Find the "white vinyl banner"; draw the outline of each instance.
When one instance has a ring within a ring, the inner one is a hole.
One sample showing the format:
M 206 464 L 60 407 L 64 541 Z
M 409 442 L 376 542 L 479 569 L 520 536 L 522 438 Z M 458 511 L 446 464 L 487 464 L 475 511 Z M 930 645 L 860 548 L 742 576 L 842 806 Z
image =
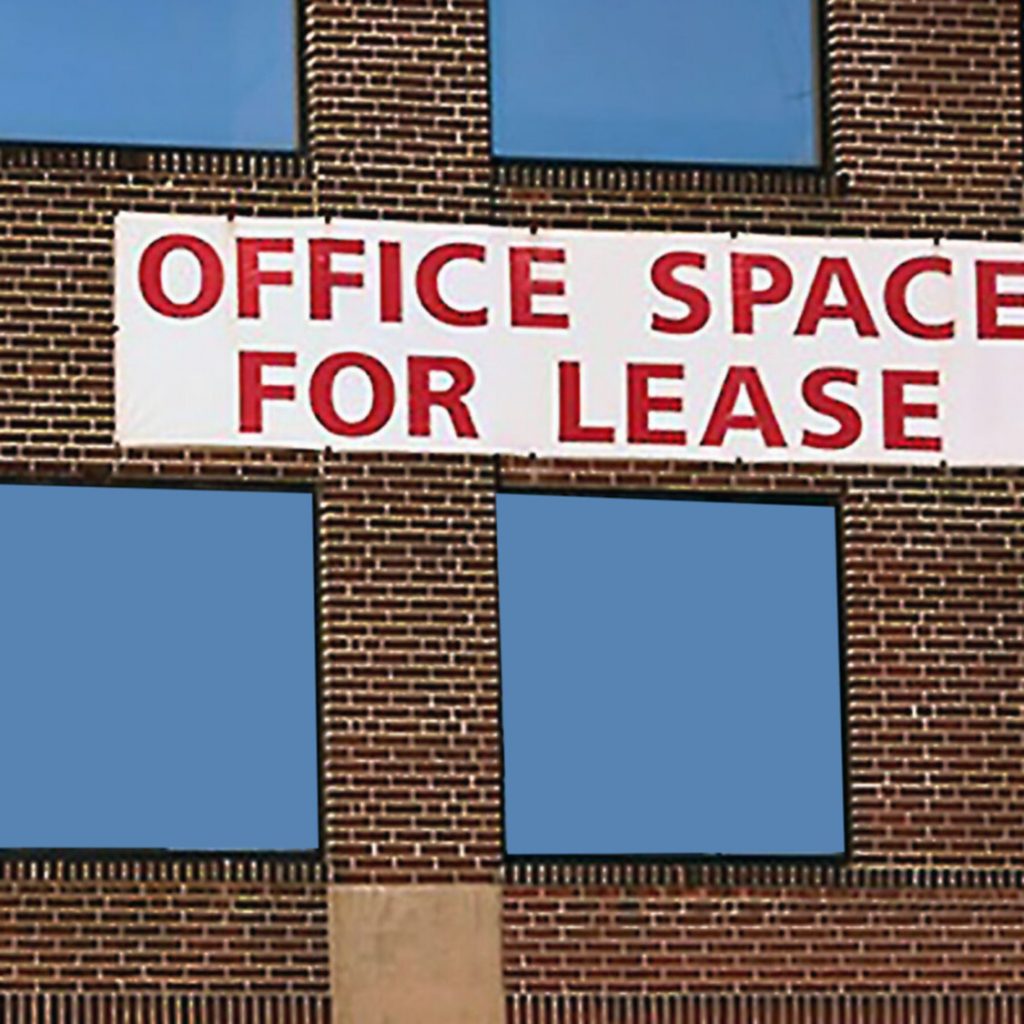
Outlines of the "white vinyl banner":
M 762 461 L 1024 465 L 1024 246 L 993 243 L 541 230 L 360 220 L 237 219 L 122 213 L 116 224 L 116 435 L 122 445 L 221 445 L 415 452 L 494 452 L 576 457 L 613 456 Z

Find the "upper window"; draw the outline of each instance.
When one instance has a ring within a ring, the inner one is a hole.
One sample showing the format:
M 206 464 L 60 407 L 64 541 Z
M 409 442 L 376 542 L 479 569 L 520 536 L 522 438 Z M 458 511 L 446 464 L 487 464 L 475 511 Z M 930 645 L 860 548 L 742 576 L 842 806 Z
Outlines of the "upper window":
M 845 852 L 845 833 L 836 512 L 830 505 L 502 493 L 497 506 L 506 851 L 512 856 L 839 856 Z
M 3 654 L 0 676 L 0 847 L 15 848 L 255 852 L 310 852 L 319 847 L 313 496 L 310 492 L 30 485 L 0 487 L 0 638 Z
M 493 150 L 498 157 L 527 159 L 813 167 L 821 162 L 817 0 L 490 0 Z
M 0 0 L 0 141 L 36 143 L 119 145 L 284 151 L 298 148 L 298 124 L 296 0 Z

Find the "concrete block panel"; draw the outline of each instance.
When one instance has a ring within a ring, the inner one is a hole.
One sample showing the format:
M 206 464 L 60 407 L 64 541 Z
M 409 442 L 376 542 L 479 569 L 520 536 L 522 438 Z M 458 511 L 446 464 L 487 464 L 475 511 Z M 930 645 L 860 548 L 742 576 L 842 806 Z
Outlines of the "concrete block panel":
M 330 935 L 333 1024 L 499 1024 L 502 1016 L 501 925 L 501 892 L 495 885 L 334 886 L 330 892 Z

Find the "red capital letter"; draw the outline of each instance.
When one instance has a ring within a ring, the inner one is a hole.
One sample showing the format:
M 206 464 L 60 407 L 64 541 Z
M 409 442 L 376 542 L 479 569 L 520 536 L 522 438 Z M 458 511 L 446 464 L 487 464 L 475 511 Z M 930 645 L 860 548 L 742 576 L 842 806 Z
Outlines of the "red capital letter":
M 332 271 L 331 266 L 332 257 L 336 254 L 361 256 L 364 252 L 364 242 L 357 239 L 312 239 L 310 243 L 310 317 L 315 320 L 331 319 L 332 313 L 332 296 L 334 287 L 362 288 L 364 279 L 361 271 Z
M 782 303 L 790 294 L 793 286 L 793 275 L 788 265 L 780 258 L 765 254 L 754 254 L 734 253 L 731 257 L 731 273 L 734 334 L 754 334 L 753 309 L 755 305 Z M 753 286 L 753 273 L 755 269 L 767 271 L 771 279 L 767 287 L 755 290 Z
M 295 352 L 241 351 L 239 357 L 240 432 L 259 433 L 263 431 L 263 402 L 267 400 L 295 400 L 295 387 L 291 384 L 263 384 L 262 371 L 264 366 L 295 367 L 297 358 Z
M 862 420 L 857 410 L 847 403 L 826 394 L 825 387 L 832 382 L 856 385 L 858 381 L 858 371 L 850 369 L 829 367 L 813 371 L 805 379 L 802 386 L 803 399 L 813 411 L 836 420 L 838 427 L 831 435 L 804 430 L 802 443 L 810 448 L 835 450 L 849 447 L 861 436 Z
M 326 357 L 313 374 L 310 387 L 311 404 L 315 416 L 326 429 L 337 435 L 346 436 L 364 436 L 375 433 L 387 423 L 393 411 L 395 402 L 394 384 L 386 367 L 371 355 L 353 352 L 342 352 Z M 350 367 L 357 368 L 365 373 L 369 380 L 372 390 L 371 408 L 363 419 L 352 422 L 343 419 L 338 413 L 333 400 L 333 389 L 336 378 L 341 371 Z
M 786 442 L 757 369 L 753 367 L 729 367 L 701 444 L 709 446 L 721 446 L 729 429 L 754 429 L 760 432 L 766 445 L 770 447 L 785 447 Z M 745 390 L 754 410 L 752 414 L 739 414 L 734 411 L 742 390 Z
M 653 284 L 663 295 L 685 303 L 689 312 L 681 318 L 673 319 L 654 312 L 652 319 L 652 328 L 659 332 L 673 334 L 692 334 L 704 327 L 710 318 L 711 308 L 707 296 L 701 289 L 678 280 L 674 276 L 674 271 L 680 267 L 692 267 L 704 270 L 706 266 L 706 257 L 701 253 L 679 253 L 664 254 L 653 263 L 651 274 Z
M 479 435 L 464 399 L 475 383 L 475 374 L 470 365 L 461 359 L 453 357 L 424 357 L 410 356 L 408 362 L 410 434 L 414 436 L 430 436 L 430 408 L 437 405 L 448 413 L 457 436 L 475 438 Z M 430 374 L 435 371 L 446 372 L 451 378 L 450 386 L 442 390 L 433 390 L 430 385 Z
M 887 449 L 942 451 L 942 439 L 937 437 L 908 437 L 906 433 L 906 419 L 911 418 L 931 419 L 937 420 L 939 415 L 938 406 L 933 403 L 907 403 L 903 389 L 909 385 L 939 386 L 940 372 L 931 370 L 895 370 L 882 373 L 883 399 L 884 444 Z
M 237 289 L 239 318 L 258 318 L 260 314 L 260 288 L 264 285 L 291 285 L 293 278 L 291 270 L 262 270 L 259 265 L 259 257 L 262 252 L 279 253 L 292 253 L 293 241 L 289 238 L 242 238 L 237 240 Z
M 559 362 L 559 440 L 570 442 L 614 442 L 615 432 L 613 427 L 581 425 L 581 371 L 579 362 Z
M 954 335 L 954 325 L 952 321 L 940 324 L 926 324 L 917 318 L 909 309 L 907 295 L 910 286 L 917 277 L 926 273 L 939 273 L 948 277 L 952 275 L 952 262 L 948 258 L 935 256 L 911 259 L 898 266 L 889 277 L 885 289 L 885 300 L 887 311 L 897 327 L 910 336 L 927 340 L 950 340 Z
M 999 308 L 1018 308 L 1024 306 L 1024 294 L 1002 294 L 998 290 L 1000 276 L 1024 277 L 1024 261 L 979 261 L 976 268 L 977 288 L 977 314 L 979 338 L 986 340 L 1024 340 L 1024 324 L 999 324 Z
M 633 443 L 686 445 L 686 431 L 678 430 L 652 429 L 648 424 L 651 411 L 666 412 L 682 412 L 684 400 L 679 396 L 651 396 L 649 392 L 650 379 L 670 379 L 681 380 L 684 376 L 684 366 L 676 364 L 628 364 L 627 371 L 628 440 Z
M 814 335 L 823 319 L 844 319 L 853 322 L 858 335 L 862 337 L 878 337 L 879 332 L 873 320 L 851 265 L 845 257 L 833 258 L 826 257 L 821 260 L 812 282 L 804 308 L 795 332 L 799 336 Z M 827 298 L 833 282 L 838 282 L 845 301 L 837 304 L 828 303 Z
M 565 281 L 548 279 L 539 280 L 532 277 L 532 267 L 534 263 L 565 263 L 565 250 L 560 248 L 512 247 L 509 253 L 511 324 L 517 327 L 564 329 L 569 328 L 569 316 L 565 313 L 540 313 L 533 310 L 532 295 L 548 295 L 561 296 L 566 293 Z
M 426 255 L 418 267 L 416 279 L 418 295 L 425 309 L 439 322 L 458 327 L 474 327 L 486 325 L 488 318 L 487 308 L 466 311 L 456 309 L 443 299 L 439 290 L 439 274 L 449 263 L 461 259 L 484 263 L 486 259 L 486 251 L 482 245 L 454 243 L 438 246 Z
M 402 321 L 402 279 L 401 245 L 397 242 L 383 241 L 379 243 L 380 263 L 380 317 L 382 323 L 398 323 Z
M 193 318 L 204 314 L 214 307 L 222 294 L 224 281 L 224 272 L 219 256 L 210 244 L 195 236 L 180 234 L 171 234 L 156 240 L 147 247 L 141 259 L 139 269 L 139 283 L 143 297 L 155 311 L 167 317 L 182 318 Z M 162 281 L 163 263 L 167 256 L 176 249 L 183 249 L 191 253 L 199 262 L 201 275 L 199 292 L 193 300 L 183 303 L 174 302 L 165 293 Z

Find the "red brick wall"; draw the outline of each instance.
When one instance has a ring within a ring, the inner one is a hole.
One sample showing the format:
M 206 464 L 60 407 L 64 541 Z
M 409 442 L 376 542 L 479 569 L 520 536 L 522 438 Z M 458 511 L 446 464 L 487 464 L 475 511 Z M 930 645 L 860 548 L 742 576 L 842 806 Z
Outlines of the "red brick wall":
M 720 888 L 683 890 L 593 886 L 570 888 L 510 888 L 506 894 L 504 938 L 508 987 L 515 993 L 639 994 L 823 992 L 840 993 L 1024 993 L 1020 967 L 1024 954 L 1024 897 L 1019 889 L 893 888 Z
M 642 462 L 561 463 L 507 459 L 500 480 L 510 486 L 617 488 L 648 490 L 814 493 L 840 497 L 843 547 L 852 861 L 859 867 L 1021 867 L 1024 847 L 1024 688 L 1024 552 L 1020 548 L 1024 518 L 1024 474 L 1014 470 L 913 470 L 769 468 Z
M 523 1000 L 514 1004 L 522 1021 L 534 995 L 696 992 L 963 993 L 1024 991 L 1024 955 L 1019 928 L 1024 767 L 1021 757 L 1024 663 L 1024 534 L 1024 474 L 1016 471 L 821 469 L 628 462 L 575 463 L 504 459 L 501 483 L 537 487 L 830 494 L 841 498 L 845 578 L 851 852 L 849 866 L 757 865 L 515 867 L 505 899 L 506 982 Z
M 963 1022 L 984 1022 L 988 1024 L 1017 1024 L 1024 1019 L 1024 1001 L 1015 996 L 983 995 L 934 995 L 904 994 L 892 996 L 814 994 L 766 995 L 702 995 L 675 993 L 666 995 L 574 996 L 509 996 L 507 1020 L 512 1024 L 869 1024 L 880 1020 L 888 1024 L 959 1024 Z
M 1024 472 L 714 467 L 701 464 L 600 464 L 213 451 L 122 451 L 113 444 L 113 216 L 121 209 L 237 214 L 382 216 L 624 228 L 1020 238 L 1024 231 L 1019 0 L 827 0 L 829 166 L 823 174 L 491 166 L 488 146 L 486 0 L 307 0 L 305 53 L 309 152 L 299 158 L 0 148 L 0 472 L 9 477 L 307 480 L 321 488 L 325 860 L 317 865 L 134 863 L 0 866 L 0 1021 L 324 1021 L 327 1013 L 326 883 L 508 880 L 505 930 L 510 1022 L 1019 1021 L 1024 963 L 1017 924 L 1024 858 L 1021 679 L 1024 675 Z M 498 483 L 828 492 L 842 497 L 847 576 L 852 862 L 844 868 L 654 866 L 501 868 L 493 490 Z
M 327 844 L 333 882 L 495 882 L 501 858 L 493 459 L 453 457 L 412 459 L 388 455 L 353 455 L 329 460 L 322 489 L 325 637 L 325 665 L 329 682 L 326 704 Z
M 325 886 L 304 884 L 204 881 L 193 877 L 174 880 L 112 880 L 26 879 L 0 884 L 0 991 L 118 992 L 127 989 L 139 992 L 275 992 L 283 994 L 326 994 L 328 988 Z
M 1020 9 L 1014 0 L 825 0 L 829 95 L 826 106 L 832 155 L 830 173 L 797 175 L 768 172 L 709 172 L 527 168 L 504 169 L 497 174 L 496 213 L 503 219 L 559 225 L 800 233 L 1019 237 L 1022 229 L 1022 176 L 1020 48 Z

